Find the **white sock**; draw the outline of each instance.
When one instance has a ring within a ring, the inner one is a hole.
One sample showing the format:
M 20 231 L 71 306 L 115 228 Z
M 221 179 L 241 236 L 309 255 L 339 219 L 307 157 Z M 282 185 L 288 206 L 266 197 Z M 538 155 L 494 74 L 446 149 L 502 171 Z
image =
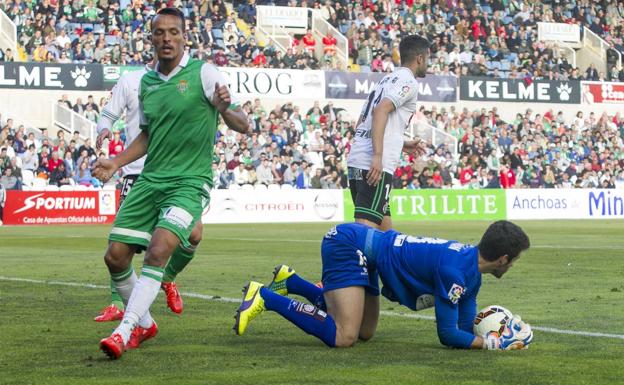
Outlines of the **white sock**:
M 128 277 L 119 281 L 113 280 L 118 293 L 121 297 L 125 306 L 127 307 L 130 297 L 138 279 L 138 278 L 132 267 L 129 267 L 130 273 L 121 273 Z M 140 320 L 138 324 L 143 328 L 147 328 L 151 327 L 154 321 L 150 314 L 149 309 L 145 314 Z
M 143 266 L 141 276 L 137 281 L 130 297 L 125 311 L 123 320 L 113 333 L 119 333 L 122 337 L 124 344 L 128 342 L 132 331 L 143 317 L 147 314 L 151 305 L 156 298 L 160 289 L 163 273 L 163 269 L 151 266 Z

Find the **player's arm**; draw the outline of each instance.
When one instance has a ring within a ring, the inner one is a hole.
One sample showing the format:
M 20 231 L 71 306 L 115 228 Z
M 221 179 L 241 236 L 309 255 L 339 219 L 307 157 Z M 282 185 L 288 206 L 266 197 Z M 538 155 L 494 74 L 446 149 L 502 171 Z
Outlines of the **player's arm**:
M 407 153 L 410 154 L 414 154 L 417 156 L 421 156 L 425 154 L 426 152 L 426 146 L 425 142 L 421 139 L 415 139 L 417 140 L 406 141 L 404 142 L 402 150 Z
M 246 134 L 250 133 L 249 124 L 246 116 L 240 107 L 236 104 L 232 103 L 231 95 L 227 86 L 216 83 L 213 99 L 213 103 L 219 112 L 228 128 L 240 133 Z
M 385 130 L 389 114 L 395 111 L 395 104 L 389 98 L 384 98 L 373 108 L 372 115 L 372 122 L 371 137 L 373 152 L 371 164 L 367 176 L 367 181 L 370 185 L 375 186 L 379 183 L 383 171 L 382 167 L 383 149 L 383 145 Z
M 96 130 L 98 135 L 96 141 L 96 148 L 100 149 L 103 143 L 104 139 L 108 138 L 110 141 L 112 138 L 112 127 L 116 121 L 120 118 L 126 106 L 126 94 L 125 77 L 122 77 L 118 82 L 113 89 L 111 98 L 103 108 L 97 124 Z
M 443 345 L 457 348 L 470 349 L 483 349 L 483 341 L 481 337 L 476 337 L 471 333 L 458 328 L 459 314 L 458 306 L 445 299 L 436 296 L 435 303 L 435 312 L 438 338 Z
M 205 96 L 221 115 L 226 125 L 231 129 L 237 132 L 245 134 L 249 133 L 249 124 L 246 116 L 240 107 L 236 98 L 231 93 L 227 85 L 227 81 L 223 75 L 215 66 L 208 64 L 203 64 L 201 71 L 201 78 Z
M 116 171 L 122 167 L 139 159 L 147 154 L 149 136 L 148 132 L 149 122 L 143 111 L 143 106 L 141 102 L 139 102 L 140 106 L 139 110 L 140 124 L 141 132 L 127 148 L 112 159 L 101 159 L 97 160 L 93 167 L 92 175 L 96 178 L 105 183 L 113 176 Z

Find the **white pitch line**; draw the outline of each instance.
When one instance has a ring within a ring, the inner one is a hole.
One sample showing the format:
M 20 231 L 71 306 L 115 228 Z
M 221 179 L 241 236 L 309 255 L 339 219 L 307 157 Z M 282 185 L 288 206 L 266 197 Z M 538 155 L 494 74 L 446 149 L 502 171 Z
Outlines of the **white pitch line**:
M 95 289 L 109 289 L 109 286 L 91 284 L 74 282 L 54 281 L 49 281 L 12 277 L 0 276 L 0 281 L 33 283 L 38 284 L 88 288 Z M 589 337 L 607 338 L 620 339 L 624 340 L 624 335 L 604 333 L 559 329 L 548 327 L 531 326 L 533 330 L 557 334 L 562 334 Z M 201 294 L 190 292 L 182 292 L 181 294 L 187 297 L 196 298 L 205 300 L 232 303 L 239 303 L 242 299 Z M 435 320 L 435 317 L 432 316 L 409 313 L 386 311 L 382 310 L 379 314 L 387 316 L 427 320 Z

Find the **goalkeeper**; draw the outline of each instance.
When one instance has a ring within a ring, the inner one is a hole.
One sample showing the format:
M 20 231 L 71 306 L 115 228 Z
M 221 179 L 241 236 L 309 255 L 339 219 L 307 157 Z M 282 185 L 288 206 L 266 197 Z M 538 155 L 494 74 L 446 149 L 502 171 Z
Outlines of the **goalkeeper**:
M 322 276 L 323 289 L 306 281 L 285 265 L 276 267 L 273 280 L 267 288 L 256 282 L 250 282 L 244 290 L 243 301 L 236 314 L 235 332 L 240 335 L 244 333 L 250 321 L 265 310 L 275 311 L 307 333 L 315 336 L 331 347 L 350 347 L 358 340 L 369 340 L 375 333 L 379 316 L 379 294 L 416 311 L 435 306 L 437 331 L 440 342 L 449 347 L 473 349 L 508 350 L 526 348 L 534 336 L 529 325 L 514 316 L 501 337 L 494 333 L 484 336 L 475 336 L 472 332 L 482 274 L 489 273 L 500 279 L 530 245 L 528 237 L 520 227 L 508 221 L 497 221 L 489 226 L 478 245 L 474 246 L 441 239 L 409 236 L 391 230 L 384 233 L 362 224 L 343 224 L 333 228 L 324 236 L 321 248 L 323 269 Z M 306 304 L 285 296 L 289 294 L 301 295 L 313 304 Z M 379 280 L 384 284 L 379 291 Z

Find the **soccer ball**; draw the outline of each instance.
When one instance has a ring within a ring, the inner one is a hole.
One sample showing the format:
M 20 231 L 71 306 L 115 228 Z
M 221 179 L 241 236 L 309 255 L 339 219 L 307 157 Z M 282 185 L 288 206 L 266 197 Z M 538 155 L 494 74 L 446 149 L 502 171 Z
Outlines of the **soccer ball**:
M 507 324 L 514 315 L 507 309 L 501 306 L 495 305 L 491 305 L 481 310 L 477 315 L 474 322 L 473 329 L 474 334 L 478 336 L 485 336 L 494 331 L 499 336 L 501 336 Z

